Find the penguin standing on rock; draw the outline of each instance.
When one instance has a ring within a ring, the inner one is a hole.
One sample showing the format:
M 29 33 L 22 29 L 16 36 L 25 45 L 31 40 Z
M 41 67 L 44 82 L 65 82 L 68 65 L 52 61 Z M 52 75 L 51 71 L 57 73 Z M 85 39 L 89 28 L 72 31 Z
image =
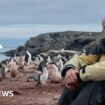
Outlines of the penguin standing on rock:
M 30 52 L 29 52 L 27 48 L 25 51 L 25 62 L 28 66 L 30 64 L 32 60 L 31 61 L 31 56 L 32 56 Z

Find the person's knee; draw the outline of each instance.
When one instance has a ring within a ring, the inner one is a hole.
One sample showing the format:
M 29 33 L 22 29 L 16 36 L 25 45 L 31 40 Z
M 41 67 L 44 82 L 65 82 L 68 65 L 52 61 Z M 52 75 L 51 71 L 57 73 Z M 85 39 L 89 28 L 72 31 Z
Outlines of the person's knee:
M 105 91 L 103 87 L 104 83 L 105 82 L 97 82 L 91 81 L 93 82 L 89 82 L 79 93 L 76 99 L 74 100 L 72 104 L 69 105 L 89 105 L 87 104 L 92 105 L 101 105 L 103 102 L 105 98 Z
M 70 105 L 68 104 L 72 102 L 70 101 L 74 100 L 72 99 L 73 93 L 73 91 L 65 87 L 63 91 L 63 93 L 62 93 L 57 105 Z

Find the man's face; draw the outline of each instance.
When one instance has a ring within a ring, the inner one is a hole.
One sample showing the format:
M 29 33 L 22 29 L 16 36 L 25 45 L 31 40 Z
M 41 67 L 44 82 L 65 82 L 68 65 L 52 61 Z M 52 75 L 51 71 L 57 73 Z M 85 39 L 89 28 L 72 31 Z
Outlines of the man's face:
M 105 33 L 105 24 L 103 27 L 103 33 Z
M 103 29 L 103 33 L 105 33 L 105 19 L 103 19 L 102 24 Z

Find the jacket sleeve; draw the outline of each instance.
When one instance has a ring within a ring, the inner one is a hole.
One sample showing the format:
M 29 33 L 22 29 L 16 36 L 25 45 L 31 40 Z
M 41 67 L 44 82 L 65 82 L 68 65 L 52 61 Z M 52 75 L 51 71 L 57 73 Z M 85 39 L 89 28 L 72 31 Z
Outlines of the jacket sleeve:
M 64 77 L 67 71 L 71 68 L 78 70 L 82 67 L 86 65 L 88 65 L 96 63 L 98 60 L 99 62 L 99 57 L 95 55 L 87 55 L 83 54 L 80 56 L 75 56 L 64 65 L 64 67 L 62 71 L 62 76 Z
M 87 67 L 83 69 L 80 69 L 79 74 L 80 79 L 83 81 L 87 81 L 91 80 L 96 81 L 100 81 L 105 80 L 105 61 L 101 61 L 103 62 L 98 62 L 92 65 L 85 66 Z

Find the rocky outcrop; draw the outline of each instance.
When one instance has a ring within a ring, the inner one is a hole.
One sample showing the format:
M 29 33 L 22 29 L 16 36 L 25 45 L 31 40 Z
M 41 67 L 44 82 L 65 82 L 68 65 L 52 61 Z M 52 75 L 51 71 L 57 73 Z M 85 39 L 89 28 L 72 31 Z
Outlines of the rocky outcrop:
M 101 36 L 102 38 L 102 33 L 98 32 L 84 32 L 72 31 L 69 31 L 65 32 L 61 32 L 49 33 L 41 34 L 35 37 L 31 37 L 25 44 L 25 46 L 21 46 L 19 47 L 15 50 L 10 51 L 6 52 L 6 55 L 10 55 L 16 53 L 18 56 L 18 54 L 22 54 L 24 53 L 24 49 L 28 49 L 30 50 L 32 54 L 37 54 L 42 52 L 46 52 L 50 50 L 59 50 L 63 49 L 68 50 L 78 50 L 78 51 L 83 49 L 88 48 L 91 46 L 96 44 L 97 42 L 96 40 L 100 38 Z

